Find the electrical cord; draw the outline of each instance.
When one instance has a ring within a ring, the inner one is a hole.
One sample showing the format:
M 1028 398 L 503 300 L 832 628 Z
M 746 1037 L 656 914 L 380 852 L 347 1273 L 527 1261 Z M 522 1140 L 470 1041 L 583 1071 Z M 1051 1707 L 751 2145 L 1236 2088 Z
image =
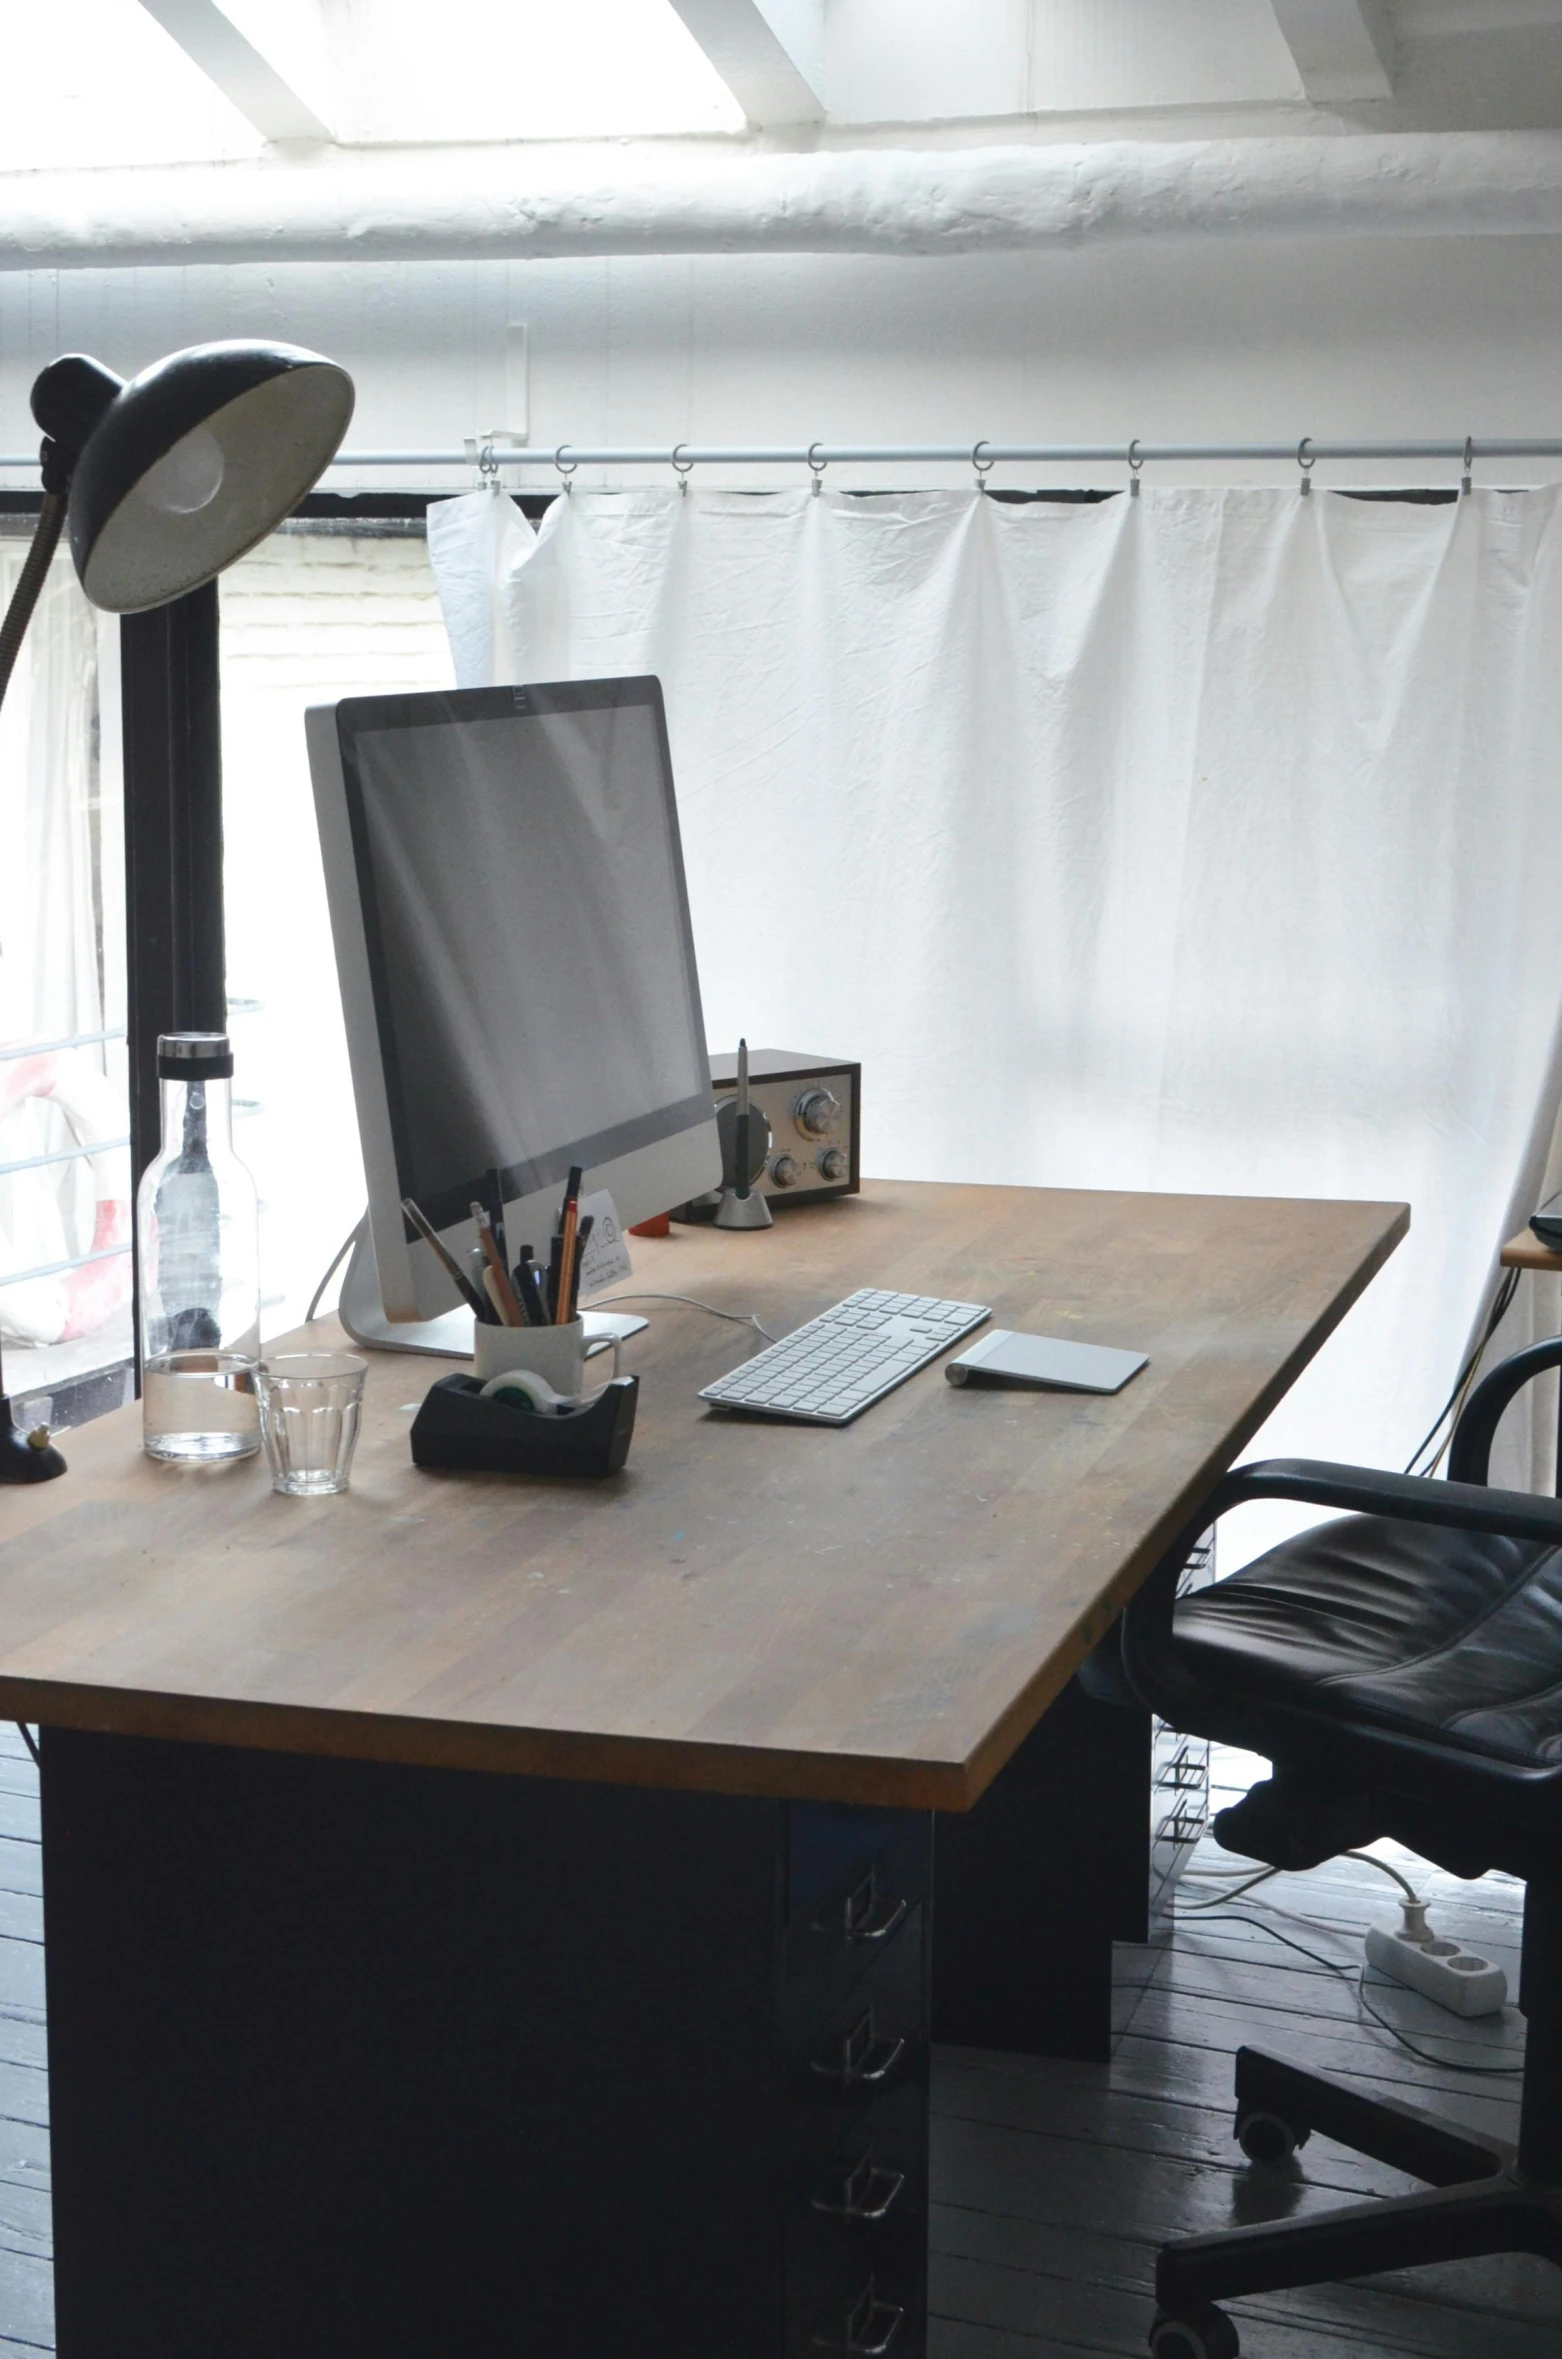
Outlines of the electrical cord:
M 752 1327 L 765 1343 L 773 1343 L 780 1340 L 769 1332 L 755 1314 L 735 1314 L 686 1295 L 654 1290 L 631 1290 L 595 1299 L 584 1307 L 591 1311 L 608 1308 L 616 1304 L 649 1300 L 679 1303 L 731 1323 Z
M 1219 1882 L 1221 1888 L 1213 1893 L 1208 1900 L 1191 1902 L 1183 1913 L 1190 1914 L 1233 1900 L 1287 1871 L 1272 1865 L 1233 1885 L 1209 1871 L 1191 1869 L 1185 1870 L 1181 1882 Z M 1366 1851 L 1350 1850 L 1337 1855 L 1371 1866 L 1392 1879 L 1398 1884 L 1408 1900 L 1419 1905 L 1421 1897 L 1403 1874 L 1389 1863 Z
M 1205 1922 L 1241 1924 L 1262 1932 L 1354 1985 L 1360 2018 L 1375 2023 L 1415 2059 L 1453 2072 L 1522 2078 L 1523 2066 L 1465 2064 L 1420 2047 L 1372 2005 L 1366 1994 L 1366 1964 L 1356 1968 L 1328 1958 L 1261 1917 L 1229 1912 L 1229 1903 L 1285 1871 L 1272 1867 L 1174 1911 L 1176 1920 L 1198 1916 Z M 1337 1855 L 1372 1867 L 1394 1880 L 1411 1904 L 1421 1905 L 1421 1897 L 1406 1876 L 1390 1863 L 1364 1850 L 1349 1850 Z M 1211 1880 L 1205 1871 L 1189 1869 L 1183 1879 Z
M 1206 1900 L 1191 1902 L 1177 1914 L 1193 1914 L 1201 1911 L 1220 1907 L 1279 1875 L 1282 1871 L 1275 1867 L 1269 1867 L 1244 1881 L 1231 1886 L 1225 1883 Z M 1187 1881 L 1190 1874 L 1202 1881 L 1207 1880 L 1194 1871 L 1185 1871 L 1182 1881 Z
M 1407 1474 L 1434 1474 L 1447 1450 L 1460 1413 L 1474 1384 L 1481 1359 L 1513 1301 L 1521 1272 L 1511 1268 L 1502 1277 L 1478 1340 L 1456 1378 L 1447 1400 L 1406 1466 Z M 1447 1424 L 1448 1430 L 1428 1464 L 1419 1463 Z
M 313 1322 L 320 1302 L 333 1276 L 355 1241 L 363 1222 L 356 1221 L 329 1264 L 315 1290 L 305 1314 L 305 1324 Z
M 1438 2069 L 1477 2076 L 1522 2078 L 1524 2066 L 1494 2065 L 1465 2063 L 1420 2047 L 1372 2005 L 1366 1996 L 1366 1966 L 1355 1967 L 1326 1957 L 1260 1918 L 1235 1913 L 1224 1916 L 1208 1915 L 1203 1921 L 1240 1924 L 1268 1935 L 1342 1979 L 1354 1989 L 1360 2018 L 1382 2029 L 1411 2056 Z

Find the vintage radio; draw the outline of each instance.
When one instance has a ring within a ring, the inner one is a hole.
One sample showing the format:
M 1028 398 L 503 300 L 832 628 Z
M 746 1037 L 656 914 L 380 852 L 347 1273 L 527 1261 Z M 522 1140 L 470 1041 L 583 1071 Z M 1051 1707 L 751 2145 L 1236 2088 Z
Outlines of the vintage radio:
M 765 1121 L 754 1124 L 751 1184 L 762 1192 L 771 1208 L 831 1200 L 860 1188 L 860 1064 L 799 1053 L 763 1049 L 749 1051 L 750 1103 Z M 735 1053 L 711 1058 L 712 1081 L 726 1153 L 731 1156 L 737 1061 Z M 715 1191 L 678 1209 L 673 1217 L 690 1221 L 711 1220 L 719 1198 Z

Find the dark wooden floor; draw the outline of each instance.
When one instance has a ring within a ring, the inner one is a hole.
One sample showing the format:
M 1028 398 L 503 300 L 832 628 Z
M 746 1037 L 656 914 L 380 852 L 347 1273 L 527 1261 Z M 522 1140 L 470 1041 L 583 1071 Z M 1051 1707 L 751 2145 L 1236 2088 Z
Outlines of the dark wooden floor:
M 1052 2359 L 1056 2353 L 1143 2353 L 1154 2246 L 1163 2236 L 1400 2189 L 1408 2184 L 1315 2138 L 1292 2171 L 1259 2175 L 1246 2169 L 1231 2138 L 1231 2054 L 1244 2039 L 1348 2073 L 1364 2085 L 1418 2096 L 1452 2117 L 1504 2129 L 1512 2124 L 1522 2048 L 1522 2021 L 1461 2025 L 1412 1994 L 1377 1983 L 1371 2001 L 1444 2064 L 1418 2062 L 1360 2016 L 1353 1987 L 1252 1926 L 1184 1917 L 1165 1948 L 1119 1952 L 1118 2043 L 1110 2066 L 1031 2062 L 970 2051 L 940 2051 L 935 2079 L 932 2359 Z M 0 1726 L 0 2356 L 53 2349 L 42 1933 L 35 1771 L 18 1734 Z M 1562 2342 L 1562 2273 L 1512 2260 L 1461 2265 L 1234 2305 L 1248 2359 L 1342 2359 L 1417 2353 L 1423 2359 L 1555 2359 Z M 1305 1878 L 1282 1879 L 1233 1907 L 1348 1965 L 1369 1917 L 1393 1912 L 1388 1879 L 1347 1862 Z M 1504 1878 L 1463 1886 L 1384 1847 L 1434 1901 L 1434 1919 L 1515 1970 L 1520 1890 Z M 1249 1764 L 1226 1756 L 1217 1775 L 1245 1786 Z M 1233 1862 L 1207 1846 L 1196 1866 L 1231 1874 Z M 1059 1895 L 1059 1938 L 1066 1938 L 1067 1895 Z
M 1396 1916 L 1394 1886 L 1376 1870 L 1344 1860 L 1305 1877 L 1280 1878 L 1231 1907 L 1259 1924 L 1215 1923 L 1182 1913 L 1165 1948 L 1119 1951 L 1118 2038 L 1110 2066 L 1036 2062 L 971 2051 L 941 2051 L 934 2073 L 933 2359 L 1054 2359 L 1055 2353 L 1145 2354 L 1154 2252 L 1163 2238 L 1410 2189 L 1412 2182 L 1315 2138 L 1286 2171 L 1257 2173 L 1245 2165 L 1232 2137 L 1232 2053 L 1246 2041 L 1490 2130 L 1514 2130 L 1521 2058 L 1522 2018 L 1462 2023 L 1401 1987 L 1370 1978 L 1368 2000 L 1443 2064 L 1417 2061 L 1360 2014 L 1354 1986 L 1258 1929 L 1267 1923 L 1343 1966 L 1359 1962 L 1366 1923 Z M 1410 2353 L 1438 2359 L 1555 2359 L 1562 2346 L 1562 2273 L 1525 2258 L 1444 2267 L 1228 2305 L 1242 2332 L 1244 2359 L 1328 2359 Z M 1416 1882 L 1438 1926 L 1505 1965 L 1515 1991 L 1522 1888 L 1503 1877 L 1463 1885 L 1386 1844 L 1376 1847 Z M 1217 1803 L 1268 1773 L 1264 1763 L 1233 1754 L 1216 1757 Z M 1207 1843 L 1194 1861 L 1199 1873 L 1237 1880 L 1241 1864 Z M 1183 1904 L 1210 1897 L 1211 1884 L 1183 1887 Z

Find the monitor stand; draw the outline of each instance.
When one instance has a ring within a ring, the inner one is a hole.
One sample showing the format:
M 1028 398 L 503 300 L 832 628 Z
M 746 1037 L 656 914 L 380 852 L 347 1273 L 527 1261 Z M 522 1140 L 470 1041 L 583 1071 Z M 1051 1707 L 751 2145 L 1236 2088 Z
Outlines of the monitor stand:
M 338 1316 L 349 1337 L 362 1348 L 469 1360 L 473 1356 L 473 1313 L 459 1307 L 429 1322 L 392 1320 L 384 1309 L 372 1239 L 366 1215 L 355 1235 L 338 1302 Z M 588 1358 L 648 1326 L 647 1320 L 639 1315 L 587 1311 L 583 1313 Z

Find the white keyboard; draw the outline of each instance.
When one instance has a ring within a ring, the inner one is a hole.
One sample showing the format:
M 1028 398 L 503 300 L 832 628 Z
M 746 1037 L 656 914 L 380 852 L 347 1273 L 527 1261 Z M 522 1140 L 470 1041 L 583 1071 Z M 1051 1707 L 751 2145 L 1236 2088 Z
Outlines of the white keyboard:
M 722 1408 L 843 1426 L 989 1317 L 988 1306 L 863 1288 L 701 1391 L 700 1398 Z

